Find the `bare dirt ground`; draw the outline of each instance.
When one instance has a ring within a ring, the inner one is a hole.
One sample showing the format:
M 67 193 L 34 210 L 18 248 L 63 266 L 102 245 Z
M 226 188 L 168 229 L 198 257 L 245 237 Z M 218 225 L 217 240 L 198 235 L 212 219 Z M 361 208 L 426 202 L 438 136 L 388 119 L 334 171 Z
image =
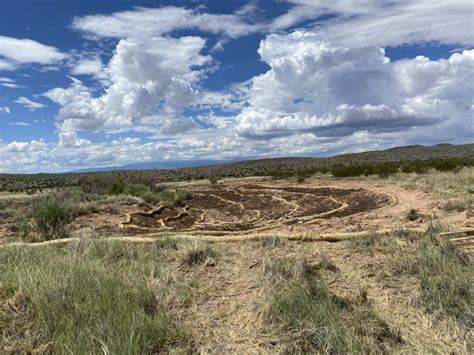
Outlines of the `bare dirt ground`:
M 197 184 L 179 185 L 192 192 L 193 196 L 184 207 L 163 207 L 132 201 L 105 204 L 99 208 L 99 212 L 79 216 L 71 225 L 72 235 L 81 236 L 136 235 L 157 232 L 190 232 L 200 234 L 255 234 L 272 231 L 277 234 L 294 233 L 317 233 L 317 234 L 366 231 L 407 227 L 425 229 L 434 220 L 451 224 L 458 228 L 474 228 L 474 216 L 470 211 L 460 212 L 448 212 L 440 208 L 442 200 L 431 193 L 419 190 L 408 190 L 399 186 L 381 181 L 356 181 L 335 179 L 327 177 L 315 177 L 303 183 L 285 180 L 275 181 L 257 179 L 253 181 L 249 179 L 228 181 L 214 185 Z M 14 233 L 12 224 L 0 224 L 0 240 L 4 243 L 13 238 Z M 407 214 L 413 207 L 417 210 L 420 218 L 414 221 L 408 220 Z
M 261 181 L 254 183 L 236 181 L 218 185 L 188 186 L 194 197 L 188 200 L 185 207 L 170 207 L 156 208 L 156 206 L 135 204 L 110 206 L 98 213 L 79 217 L 73 224 L 73 229 L 82 234 L 90 234 L 92 231 L 132 235 L 155 232 L 185 232 L 225 234 L 253 234 L 270 230 L 276 233 L 325 233 L 354 232 L 407 227 L 418 228 L 426 228 L 433 220 L 442 221 L 460 228 L 474 228 L 474 218 L 468 211 L 462 213 L 445 211 L 439 208 L 442 201 L 433 194 L 419 190 L 407 190 L 401 187 L 380 182 L 367 181 L 361 182 L 318 177 L 301 184 L 289 181 Z M 413 207 L 417 210 L 420 218 L 414 221 L 408 220 L 407 214 Z

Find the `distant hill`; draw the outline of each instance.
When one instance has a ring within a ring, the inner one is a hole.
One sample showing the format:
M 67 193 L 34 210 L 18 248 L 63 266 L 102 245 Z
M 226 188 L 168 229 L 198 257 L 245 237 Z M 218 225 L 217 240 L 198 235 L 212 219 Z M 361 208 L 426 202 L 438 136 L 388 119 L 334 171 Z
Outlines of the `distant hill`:
M 226 162 L 209 160 L 190 162 L 156 162 L 141 164 L 134 164 L 121 167 L 103 168 L 101 172 L 96 169 L 73 173 L 55 174 L 0 174 L 0 190 L 19 191 L 32 189 L 76 185 L 82 178 L 91 177 L 109 182 L 119 177 L 130 183 L 144 183 L 148 185 L 164 182 L 174 181 L 230 177 L 263 176 L 277 176 L 283 173 L 289 175 L 293 173 L 305 172 L 330 171 L 334 174 L 334 169 L 356 166 L 374 166 L 385 163 L 400 163 L 400 164 L 425 162 L 451 159 L 455 165 L 474 165 L 474 144 L 455 145 L 449 144 L 441 144 L 429 147 L 417 145 L 393 148 L 379 151 L 345 154 L 325 158 L 297 157 L 288 157 L 232 162 Z M 162 166 L 156 170 L 154 166 Z M 194 167 L 186 166 L 190 164 Z
M 122 170 L 139 170 L 162 169 L 167 169 L 165 170 L 193 167 L 197 167 L 229 163 L 235 162 L 238 160 L 200 160 L 192 161 L 186 160 L 188 161 L 158 161 L 148 162 L 129 164 L 121 166 L 102 167 L 94 168 L 82 169 L 69 172 L 72 173 L 81 173 L 102 172 Z
M 447 144 L 441 144 L 433 146 L 429 146 L 415 145 L 393 148 L 377 151 L 371 151 L 338 155 L 331 157 L 323 158 L 303 157 L 305 158 L 293 157 L 272 158 L 253 160 L 207 160 L 185 161 L 159 161 L 131 164 L 122 166 L 82 169 L 71 172 L 73 173 L 107 172 L 116 171 L 161 169 L 166 170 L 174 170 L 189 169 L 205 167 L 212 169 L 225 164 L 222 168 L 227 169 L 232 168 L 233 164 L 236 166 L 243 166 L 266 165 L 278 167 L 281 164 L 299 165 L 303 163 L 313 166 L 341 164 L 366 164 L 390 161 L 415 160 L 421 160 L 474 157 L 474 144 L 457 145 Z

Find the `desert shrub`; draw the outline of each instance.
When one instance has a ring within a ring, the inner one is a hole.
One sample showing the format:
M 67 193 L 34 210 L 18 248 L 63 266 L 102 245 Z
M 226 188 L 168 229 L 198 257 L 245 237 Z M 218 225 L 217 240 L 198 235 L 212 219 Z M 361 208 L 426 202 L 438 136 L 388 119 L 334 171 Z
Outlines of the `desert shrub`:
M 435 169 L 442 172 L 451 171 L 459 171 L 461 168 L 461 163 L 459 160 L 453 159 L 446 159 L 444 160 L 438 161 L 433 164 Z
M 103 194 L 108 192 L 111 188 L 111 180 L 97 174 L 98 175 L 87 176 L 83 176 L 78 180 L 77 184 L 82 190 L 84 192 L 88 194 L 96 193 Z
M 18 237 L 23 241 L 26 242 L 31 242 L 35 241 L 35 237 L 33 233 L 32 232 L 31 227 L 27 220 L 23 218 L 20 218 L 15 221 L 14 228 Z
M 61 198 L 57 195 L 46 195 L 34 200 L 32 207 L 32 215 L 35 226 L 44 240 L 47 240 L 65 237 L 67 234 L 66 226 L 73 221 L 77 214 L 76 208 L 68 201 Z
M 12 208 L 11 203 L 8 203 L 4 201 L 0 201 L 0 223 L 7 220 L 11 218 L 15 215 L 15 210 L 16 209 Z
M 113 182 L 108 192 L 113 195 L 123 194 L 124 193 L 126 188 L 126 184 L 123 179 L 119 177 Z
M 364 175 L 368 175 L 367 170 L 368 172 L 368 167 L 360 165 L 350 165 L 348 166 L 334 166 L 331 170 L 330 168 L 331 174 L 335 177 L 350 177 Z
M 150 191 L 150 189 L 146 186 L 142 184 L 130 184 L 125 187 L 125 191 L 124 191 L 126 194 L 138 197 L 140 197 L 144 194 Z

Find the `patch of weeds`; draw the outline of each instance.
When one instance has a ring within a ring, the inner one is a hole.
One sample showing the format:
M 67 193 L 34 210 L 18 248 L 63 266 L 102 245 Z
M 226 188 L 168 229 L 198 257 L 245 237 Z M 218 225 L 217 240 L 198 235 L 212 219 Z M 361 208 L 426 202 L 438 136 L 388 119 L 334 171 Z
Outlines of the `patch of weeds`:
M 266 257 L 268 258 L 264 258 L 262 265 L 263 274 L 273 281 L 284 280 L 296 279 L 300 278 L 304 278 L 317 272 L 317 269 L 309 264 L 303 259 L 294 259 L 290 258 L 286 259 L 276 259 Z
M 154 249 L 161 250 L 178 250 L 180 241 L 176 238 L 172 236 L 165 236 L 158 238 L 154 241 L 153 246 Z
M 455 199 L 450 199 L 446 201 L 446 202 L 442 204 L 441 208 L 447 211 L 454 212 L 452 211 L 458 212 L 462 212 L 467 210 L 471 207 L 472 203 L 473 202 L 468 199 L 464 199 L 459 198 Z
M 99 212 L 99 209 L 96 202 L 82 202 L 84 203 L 80 203 L 77 208 L 77 214 L 80 215 L 86 215 Z
M 327 270 L 332 272 L 336 272 L 338 269 L 337 267 L 331 259 L 325 255 L 322 255 L 321 260 L 316 266 L 318 270 Z
M 411 230 L 403 228 L 397 228 L 399 229 L 395 229 L 391 234 L 391 238 L 392 237 L 399 240 L 409 242 L 413 242 L 419 239 L 420 238 L 420 234 L 419 232 L 415 232 Z
M 369 235 L 365 236 L 360 236 L 352 238 L 349 241 L 351 248 L 357 251 L 365 251 L 372 252 L 381 237 L 381 236 L 375 233 L 370 233 Z

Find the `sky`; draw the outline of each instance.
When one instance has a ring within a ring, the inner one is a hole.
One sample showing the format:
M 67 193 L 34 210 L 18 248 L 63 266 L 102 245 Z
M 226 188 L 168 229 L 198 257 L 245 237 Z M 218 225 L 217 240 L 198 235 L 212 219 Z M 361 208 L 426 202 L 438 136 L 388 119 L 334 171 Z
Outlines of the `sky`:
M 0 0 L 0 173 L 68 172 L 80 169 L 159 161 L 180 161 L 237 160 L 289 156 L 325 156 L 415 144 L 430 145 L 442 143 L 462 144 L 474 142 L 474 3 L 470 0 L 249 0 L 167 1 L 85 0 Z

